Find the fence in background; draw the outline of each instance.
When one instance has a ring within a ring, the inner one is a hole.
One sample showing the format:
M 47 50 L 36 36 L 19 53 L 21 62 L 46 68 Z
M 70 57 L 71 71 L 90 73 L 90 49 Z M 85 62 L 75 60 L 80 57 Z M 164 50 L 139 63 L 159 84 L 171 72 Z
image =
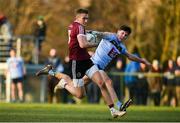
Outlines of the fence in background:
M 27 91 L 29 93 L 33 93 L 34 88 L 36 88 L 37 93 L 39 94 L 36 99 L 36 101 L 40 102 L 44 102 L 45 101 L 46 81 L 46 77 L 44 76 L 40 77 L 36 77 L 35 74 L 37 71 L 43 67 L 43 65 L 27 64 L 25 65 L 27 72 L 26 78 L 24 84 L 25 89 L 26 87 L 25 92 Z M 10 102 L 10 91 L 11 93 L 10 87 L 10 83 L 11 83 L 9 74 L 4 74 L 7 68 L 7 67 L 6 63 L 0 63 L 0 73 L 1 77 L 0 82 L 0 101 L 3 101 Z M 2 75 L 5 75 L 4 78 Z M 31 85 L 31 86 L 29 85 L 30 83 Z M 35 86 L 38 85 L 37 87 Z M 3 77 L 3 79 L 1 78 Z M 32 89 L 31 87 L 32 85 Z M 38 98 L 40 99 L 37 99 Z
M 0 36 L 0 63 L 6 62 L 6 61 L 9 56 L 9 52 L 11 47 L 16 48 L 17 54 L 17 56 L 22 56 L 22 49 L 24 48 L 32 48 L 30 49 L 32 56 L 32 63 L 37 64 L 39 63 L 38 47 L 39 43 L 37 39 L 36 39 L 31 35 L 23 35 L 25 36 L 21 36 L 11 37 L 13 38 L 8 41 L 10 42 L 7 42 L 3 41 L 4 37 Z M 30 47 L 28 43 L 31 42 L 33 46 L 31 47 Z
M 3 82 L 5 72 L 7 68 L 7 66 L 6 61 L 9 56 L 9 52 L 12 47 L 16 49 L 17 55 L 18 56 L 22 56 L 22 50 L 27 48 L 31 48 L 30 51 L 32 52 L 30 53 L 32 56 L 32 63 L 34 64 L 26 64 L 27 72 L 27 76 L 34 75 L 35 75 L 35 71 L 36 71 L 42 67 L 42 65 L 38 65 L 39 61 L 38 44 L 39 43 L 37 39 L 30 35 L 18 36 L 15 37 L 15 36 L 10 39 L 8 40 L 10 41 L 5 41 L 3 40 L 7 37 L 2 37 L 0 34 L 0 100 L 6 100 L 6 102 L 10 102 L 10 77 L 9 75 L 5 75 L 5 87 L 4 87 L 2 82 Z M 41 96 L 40 101 L 43 102 L 44 102 L 45 93 L 42 88 L 45 88 L 44 84 L 42 82 L 44 78 L 43 76 L 40 81 L 41 85 L 39 90 L 41 91 L 40 94 Z M 29 46 L 30 41 L 33 46 L 31 47 Z M 4 94 L 3 93 L 3 88 L 5 88 Z M 4 95 L 6 95 L 5 96 L 1 96 Z M 27 54 L 29 54 L 28 52 Z

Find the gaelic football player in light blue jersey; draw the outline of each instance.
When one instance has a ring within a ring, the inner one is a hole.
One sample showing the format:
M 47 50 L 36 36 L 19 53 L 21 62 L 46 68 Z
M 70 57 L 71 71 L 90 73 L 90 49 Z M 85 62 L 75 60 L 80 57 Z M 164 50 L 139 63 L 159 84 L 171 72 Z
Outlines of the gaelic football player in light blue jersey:
M 112 99 L 116 105 L 116 107 L 120 110 L 126 110 L 126 109 L 132 102 L 132 100 L 130 99 L 126 102 L 123 104 L 119 101 L 117 96 L 113 87 L 112 81 L 105 72 L 104 70 L 109 63 L 119 54 L 121 54 L 125 55 L 128 59 L 146 64 L 147 66 L 151 66 L 151 64 L 147 61 L 144 59 L 138 57 L 129 53 L 128 52 L 124 44 L 123 45 L 123 41 L 125 41 L 131 32 L 131 28 L 125 25 L 122 25 L 118 30 L 116 34 L 114 33 L 102 33 L 102 35 L 104 35 L 95 52 L 91 58 L 91 59 L 95 65 L 97 65 L 104 80 L 106 84 L 108 90 Z

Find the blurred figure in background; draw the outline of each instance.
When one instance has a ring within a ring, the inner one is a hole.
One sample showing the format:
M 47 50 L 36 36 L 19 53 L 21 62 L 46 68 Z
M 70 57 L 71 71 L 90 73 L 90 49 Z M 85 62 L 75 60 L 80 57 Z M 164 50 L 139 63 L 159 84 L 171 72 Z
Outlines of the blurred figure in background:
M 22 58 L 21 57 L 17 57 L 16 54 L 16 53 L 15 49 L 11 49 L 10 52 L 10 58 L 7 59 L 7 63 L 8 69 L 7 69 L 8 71 L 6 72 L 9 72 L 11 80 L 12 80 L 11 85 L 11 94 L 12 102 L 16 102 L 16 86 L 17 84 L 18 95 L 20 103 L 21 102 L 23 102 L 23 78 L 26 73 L 25 67 L 24 66 L 24 62 Z
M 9 54 L 9 50 L 12 45 L 11 43 L 12 37 L 12 27 L 6 16 L 4 14 L 0 13 L 0 43 L 4 42 L 3 43 L 2 45 L 1 44 L 0 53 L 0 57 L 2 57 L 6 56 L 9 57 L 8 54 Z M 1 95 L 2 90 L 1 86 L 2 88 L 2 83 L 4 79 L 4 76 L 2 75 L 0 75 L 0 97 Z M 2 58 L 2 59 L 0 58 L 0 62 L 6 62 L 6 60 Z M 5 47 L 4 46 L 7 45 L 5 50 Z M 4 47 L 3 49 L 2 46 L 3 44 L 3 48 Z
M 113 87 L 116 93 L 119 100 L 124 100 L 124 95 L 125 93 L 124 90 L 125 92 L 124 87 L 124 83 L 123 76 L 122 75 L 118 76 L 120 75 L 110 75 L 110 77 L 113 83 Z M 122 60 L 123 59 L 118 58 L 116 61 L 115 66 L 111 67 L 110 71 L 108 72 L 124 72 L 124 64 Z
M 138 81 L 137 76 L 130 75 L 126 75 L 124 79 L 125 79 L 125 83 L 128 89 L 130 98 L 135 102 L 137 102 L 135 96 L 137 92 L 136 93 L 136 89 L 137 79 Z M 130 74 L 131 74 L 138 71 L 140 68 L 140 63 L 139 62 L 131 61 L 130 63 L 126 65 L 125 72 L 125 73 Z M 137 57 L 137 54 L 133 54 L 136 55 Z
M 12 35 L 13 34 L 12 31 L 12 27 L 11 23 L 10 23 L 5 15 L 1 14 L 0 15 L 0 41 L 4 41 L 5 42 L 10 44 L 8 45 L 11 45 Z M 2 39 L 1 37 L 2 35 Z
M 52 103 L 53 101 L 53 97 L 55 96 L 55 98 L 56 102 L 60 102 L 60 90 L 55 93 L 55 95 L 54 94 L 54 88 L 56 84 L 57 84 L 59 80 L 56 78 L 52 76 L 48 76 L 47 79 L 48 84 L 47 82 L 48 96 L 48 103 Z M 49 56 L 45 62 L 46 66 L 48 64 L 50 64 L 57 70 L 55 71 L 62 72 L 64 71 L 64 68 L 61 62 L 61 60 L 58 56 L 57 58 L 57 53 L 56 49 L 52 48 L 51 50 L 50 48 L 49 55 Z
M 137 82 L 138 80 L 136 87 L 137 92 L 135 97 L 137 98 L 136 103 L 138 105 L 147 105 L 148 91 L 148 83 L 147 78 L 143 73 L 149 72 L 148 71 L 145 65 L 141 63 L 140 64 L 140 68 L 138 72 L 141 72 L 138 74 L 138 78 Z
M 34 25 L 33 30 L 33 35 L 35 39 L 35 43 L 38 51 L 38 55 L 40 53 L 42 46 L 42 42 L 45 41 L 46 34 L 47 26 L 44 20 L 44 17 L 42 16 L 38 16 L 37 20 Z
M 154 77 L 150 77 L 148 81 L 150 93 L 150 99 L 152 99 L 154 103 L 155 106 L 159 106 L 160 104 L 161 97 L 162 85 L 162 78 L 160 76 L 156 76 Z M 152 68 L 151 72 L 156 73 L 160 73 L 162 72 L 160 68 L 159 61 L 157 60 L 153 60 L 152 64 Z
M 180 105 L 180 56 L 178 56 L 176 62 L 177 65 L 175 69 L 176 81 L 176 92 L 178 104 L 179 107 Z
M 162 98 L 162 104 L 164 105 L 168 105 L 168 106 L 172 105 L 173 107 L 177 106 L 177 102 L 176 89 L 176 83 L 174 74 L 175 70 L 175 65 L 173 60 L 171 59 L 169 59 L 167 65 L 167 67 L 164 72 L 165 76 L 164 78 L 164 82 Z
M 100 101 L 101 94 L 100 90 L 97 85 L 93 82 L 90 82 L 86 87 L 87 95 L 87 99 L 89 103 L 99 103 Z

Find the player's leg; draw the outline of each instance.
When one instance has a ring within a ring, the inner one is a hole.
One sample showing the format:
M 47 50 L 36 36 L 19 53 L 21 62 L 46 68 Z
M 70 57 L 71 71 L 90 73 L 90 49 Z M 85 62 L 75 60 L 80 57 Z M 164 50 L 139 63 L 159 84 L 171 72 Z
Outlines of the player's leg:
M 83 78 L 84 84 L 85 86 L 89 84 L 91 82 L 88 76 L 86 74 Z
M 108 76 L 103 70 L 100 70 L 101 75 L 104 81 L 110 95 L 113 101 L 119 110 L 120 108 L 120 107 L 122 104 L 119 100 L 115 91 L 113 87 L 113 85 L 112 81 Z
M 15 93 L 16 89 L 15 91 L 16 87 L 16 85 L 14 81 L 12 82 L 11 83 L 11 94 L 12 102 L 15 102 L 16 100 L 16 95 L 15 97 L 16 94 Z
M 22 80 L 17 83 L 18 95 L 20 102 L 23 102 L 23 93 L 24 95 L 23 90 L 23 85 Z
M 76 80 L 72 80 L 68 75 L 55 71 L 51 65 L 46 65 L 43 69 L 39 70 L 36 74 L 37 76 L 44 75 L 50 75 L 55 77 L 59 79 L 60 80 L 55 88 L 55 92 L 57 89 L 61 89 L 64 88 L 69 91 L 72 95 L 77 97 L 78 98 L 83 98 L 84 96 L 85 90 L 83 84 L 79 85 L 79 83 L 83 83 L 83 81 L 78 79 L 77 78 L 77 82 Z M 74 86 L 74 83 L 78 83 L 77 86 Z
M 103 79 L 102 77 L 101 79 L 101 76 L 99 72 L 98 71 L 95 73 L 94 74 L 92 77 L 93 82 L 95 82 L 99 87 L 101 91 L 103 97 L 106 103 L 109 105 L 113 104 L 113 102 L 111 98 L 112 97 L 110 97 L 104 82 Z
M 126 112 L 122 111 L 122 112 L 117 111 L 114 107 L 114 104 L 111 98 L 105 85 L 105 82 L 103 80 L 103 78 L 102 78 L 98 68 L 97 69 L 97 65 L 96 67 L 95 65 L 91 67 L 86 73 L 87 76 L 92 79 L 92 81 L 96 83 L 99 87 L 100 89 L 104 100 L 108 106 L 110 110 L 111 114 L 114 118 L 118 116 L 121 116 L 119 117 L 123 116 Z
M 65 87 L 65 89 L 69 91 L 72 94 L 78 98 L 80 98 L 80 99 L 84 97 L 85 95 L 85 91 L 83 79 L 82 79 L 85 74 L 85 72 L 88 66 L 88 60 L 86 61 L 87 60 L 78 61 L 74 60 L 70 60 L 69 64 L 70 66 L 71 71 L 70 75 L 72 79 L 73 77 L 72 81 L 69 76 L 67 78 L 67 75 L 62 78 L 65 78 L 68 83 Z
M 103 79 L 105 82 L 105 84 L 112 99 L 117 109 L 122 110 L 120 111 L 125 111 L 129 106 L 132 102 L 132 100 L 130 99 L 123 104 L 121 101 L 120 102 L 115 91 L 113 87 L 113 85 L 112 81 L 106 73 L 102 70 L 100 70 L 101 75 Z
M 68 75 L 61 73 L 56 73 L 55 76 L 57 78 L 60 80 L 59 82 L 55 87 L 54 91 L 58 90 L 56 89 L 60 89 L 64 88 L 70 92 L 73 96 L 77 96 L 76 97 L 81 99 L 82 98 L 85 96 L 85 91 L 84 86 L 83 84 L 79 85 L 79 83 L 83 83 L 83 80 L 81 79 L 76 79 L 72 80 Z

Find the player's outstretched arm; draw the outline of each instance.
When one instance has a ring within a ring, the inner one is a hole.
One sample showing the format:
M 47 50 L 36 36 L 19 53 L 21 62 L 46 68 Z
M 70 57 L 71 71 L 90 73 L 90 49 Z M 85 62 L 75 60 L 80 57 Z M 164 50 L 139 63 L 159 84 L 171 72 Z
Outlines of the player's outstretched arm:
M 151 63 L 146 60 L 147 59 L 141 58 L 139 57 L 134 55 L 127 52 L 125 54 L 129 60 L 135 61 L 138 62 L 143 63 L 149 67 L 150 68 L 151 67 Z

